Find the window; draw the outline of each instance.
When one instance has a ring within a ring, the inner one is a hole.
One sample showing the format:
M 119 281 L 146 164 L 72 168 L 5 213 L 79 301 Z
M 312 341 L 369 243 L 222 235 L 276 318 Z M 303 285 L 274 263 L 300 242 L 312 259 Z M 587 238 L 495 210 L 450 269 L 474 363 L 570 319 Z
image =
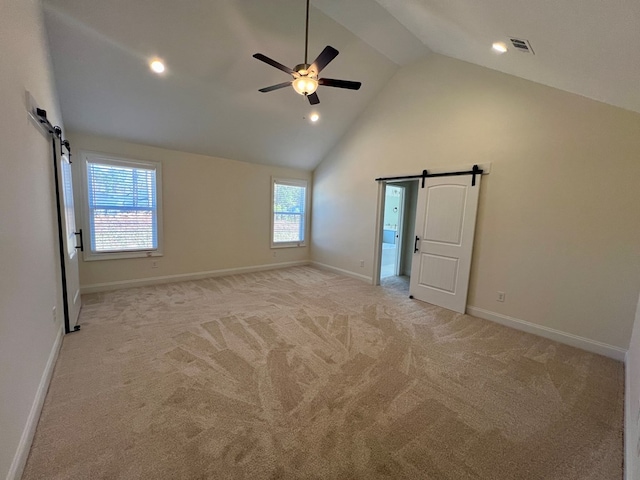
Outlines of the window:
M 272 230 L 271 247 L 282 247 L 301 246 L 305 245 L 307 189 L 307 182 L 303 180 L 279 179 L 272 179 Z
M 161 200 L 161 165 L 155 162 L 137 161 L 110 157 L 98 154 L 84 154 L 84 159 L 86 186 L 86 217 L 89 233 L 90 247 L 86 253 L 85 260 L 162 255 Z

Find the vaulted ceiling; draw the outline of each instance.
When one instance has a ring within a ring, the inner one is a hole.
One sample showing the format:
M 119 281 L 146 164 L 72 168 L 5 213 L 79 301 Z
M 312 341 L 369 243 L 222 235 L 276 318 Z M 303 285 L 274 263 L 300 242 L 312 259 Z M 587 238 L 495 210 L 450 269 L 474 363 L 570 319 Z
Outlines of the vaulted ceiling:
M 323 72 L 323 76 L 363 82 L 359 91 L 319 87 L 320 104 L 314 107 L 289 87 L 265 94 L 257 89 L 291 79 L 287 74 L 251 58 L 258 51 L 292 68 L 304 60 L 305 0 L 100 0 L 43 0 L 45 20 L 64 123 L 67 129 L 189 152 L 253 162 L 313 169 L 399 68 L 436 52 L 639 112 L 640 112 L 640 1 L 565 0 L 547 1 L 495 0 L 311 0 L 309 55 L 311 60 L 328 44 L 341 52 Z M 489 47 L 498 40 L 509 44 L 510 35 L 528 40 L 536 55 L 511 49 L 505 54 L 498 56 Z M 149 70 L 148 63 L 153 57 L 163 58 L 168 70 L 160 77 Z M 321 115 L 317 124 L 308 120 L 312 111 Z

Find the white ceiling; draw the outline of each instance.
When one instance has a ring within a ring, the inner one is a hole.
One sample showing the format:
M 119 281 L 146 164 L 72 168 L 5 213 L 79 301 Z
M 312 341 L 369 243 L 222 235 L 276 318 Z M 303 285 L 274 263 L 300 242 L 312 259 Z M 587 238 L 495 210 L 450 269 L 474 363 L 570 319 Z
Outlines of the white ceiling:
M 313 169 L 400 66 L 416 61 L 432 51 L 640 112 L 640 0 L 629 0 L 401 0 L 311 0 L 309 55 L 311 60 L 328 44 L 338 49 L 341 53 L 320 75 L 363 82 L 361 91 L 319 87 L 320 104 L 314 108 L 290 88 L 264 94 L 257 89 L 288 80 L 290 76 L 251 57 L 258 51 L 290 67 L 303 62 L 305 0 L 92 0 L 44 0 L 46 23 L 65 128 L 151 145 L 258 163 Z M 508 41 L 509 34 L 530 40 L 535 56 L 511 50 L 500 57 L 489 48 L 494 41 Z M 169 70 L 162 76 L 155 76 L 146 65 L 154 55 L 164 59 Z M 313 125 L 306 118 L 315 109 L 322 119 Z
M 497 70 L 634 111 L 640 112 L 640 0 L 379 0 L 375 0 L 434 52 Z M 531 55 L 511 49 L 507 54 L 499 56 L 492 53 L 490 46 L 495 41 L 508 42 L 510 35 L 530 41 L 536 55 Z

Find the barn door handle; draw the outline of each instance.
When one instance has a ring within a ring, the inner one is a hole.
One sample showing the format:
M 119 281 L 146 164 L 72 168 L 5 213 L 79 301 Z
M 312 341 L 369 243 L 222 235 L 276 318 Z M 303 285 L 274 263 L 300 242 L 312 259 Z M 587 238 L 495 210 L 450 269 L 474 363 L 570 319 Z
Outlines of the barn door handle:
M 80 250 L 82 252 L 84 251 L 83 240 L 83 234 L 82 229 L 79 229 L 79 231 L 73 233 L 77 236 L 79 236 L 80 240 L 80 244 L 79 246 L 75 246 L 75 248 Z
M 418 251 L 418 247 L 419 237 L 417 236 L 415 236 L 414 251 L 414 253 L 417 253 Z

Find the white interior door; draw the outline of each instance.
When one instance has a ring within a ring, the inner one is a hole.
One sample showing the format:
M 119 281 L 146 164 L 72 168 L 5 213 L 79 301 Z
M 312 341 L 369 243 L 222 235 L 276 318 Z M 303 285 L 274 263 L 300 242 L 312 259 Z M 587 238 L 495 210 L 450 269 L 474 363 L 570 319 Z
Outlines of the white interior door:
M 69 327 L 72 332 L 77 322 L 81 306 L 81 300 L 79 278 L 79 267 L 78 263 L 79 251 L 76 247 L 80 245 L 81 240 L 76 226 L 73 193 L 72 170 L 72 165 L 67 154 L 62 154 L 60 160 L 60 170 L 61 174 L 60 178 L 62 194 L 61 199 L 62 205 L 63 239 L 65 259 L 65 265 L 67 289 L 67 297 L 69 312 Z
M 475 185 L 472 186 L 472 175 L 427 178 L 424 187 L 419 189 L 415 231 L 415 251 L 413 256 L 410 283 L 410 293 L 414 298 L 465 314 L 471 262 L 481 175 L 475 175 Z

